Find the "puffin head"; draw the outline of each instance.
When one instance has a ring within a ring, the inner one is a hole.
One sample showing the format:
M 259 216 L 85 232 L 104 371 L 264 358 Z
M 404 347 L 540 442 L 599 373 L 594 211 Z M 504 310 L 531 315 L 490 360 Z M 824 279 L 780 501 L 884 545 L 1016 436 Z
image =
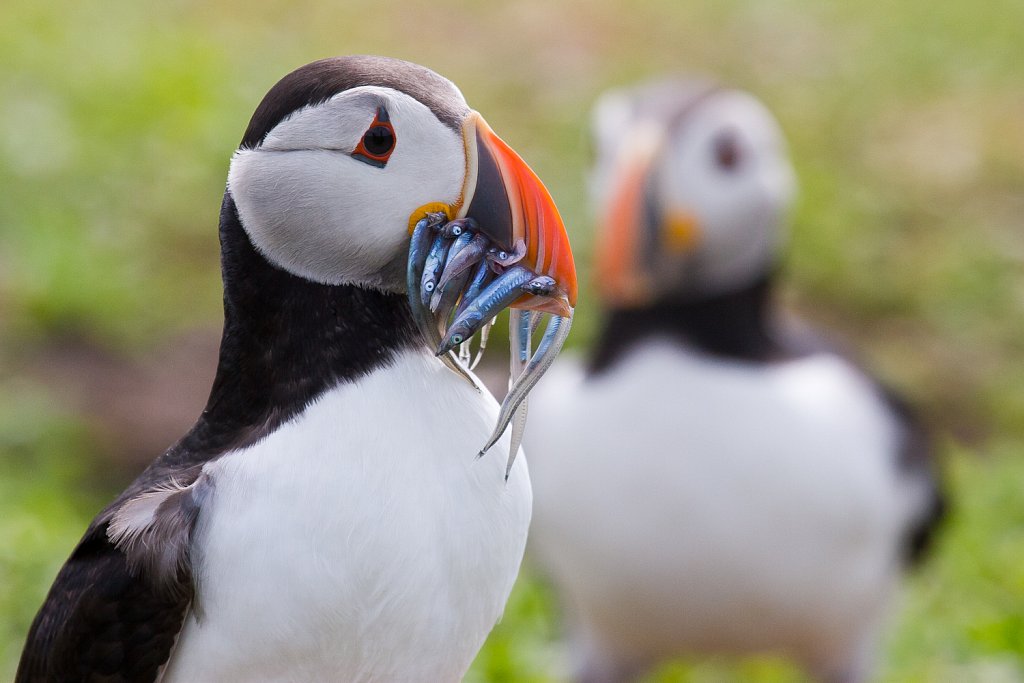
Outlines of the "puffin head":
M 508 467 L 517 450 L 525 415 L 525 396 L 550 364 L 567 336 L 577 293 L 575 269 L 565 227 L 547 190 L 526 163 L 468 105 L 456 85 L 426 68 L 400 60 L 370 56 L 349 56 L 319 60 L 293 71 L 272 87 L 256 110 L 230 166 L 226 190 L 247 239 L 267 263 L 293 276 L 328 288 L 340 286 L 408 295 L 410 314 L 423 339 L 450 369 L 475 383 L 468 371 L 470 338 L 480 331 L 480 358 L 490 321 L 505 308 L 512 308 L 516 359 L 512 386 L 499 413 L 498 424 L 481 453 L 494 444 L 516 416 Z M 552 316 L 532 357 L 531 335 L 542 314 Z
M 592 117 L 597 160 L 591 174 L 591 190 L 603 228 L 597 261 L 598 288 L 606 302 L 616 307 L 633 307 L 666 300 L 692 300 L 724 294 L 745 287 L 766 276 L 774 266 L 795 188 L 795 178 L 778 124 L 764 106 L 748 93 L 697 80 L 668 80 L 607 93 L 597 102 Z
M 347 56 L 320 60 L 294 70 L 271 88 L 255 112 L 231 162 L 227 185 L 251 244 L 272 264 L 306 280 L 329 285 L 352 285 L 389 292 L 406 292 L 406 263 L 413 226 L 427 214 L 444 214 L 448 219 L 470 216 L 492 243 L 512 252 L 520 239 L 528 248 L 524 264 L 557 279 L 565 306 L 575 305 L 575 273 L 564 227 L 547 190 L 526 164 L 493 133 L 481 116 L 470 108 L 455 84 L 424 67 L 400 60 L 373 56 Z

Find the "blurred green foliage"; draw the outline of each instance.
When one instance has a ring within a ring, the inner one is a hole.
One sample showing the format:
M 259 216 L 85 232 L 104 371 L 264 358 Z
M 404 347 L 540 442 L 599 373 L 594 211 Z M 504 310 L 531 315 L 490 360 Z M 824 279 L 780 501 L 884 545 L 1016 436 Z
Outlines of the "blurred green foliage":
M 585 124 L 589 104 L 602 89 L 667 72 L 704 71 L 756 93 L 775 111 L 789 137 L 802 188 L 786 264 L 788 302 L 855 341 L 870 364 L 919 403 L 946 437 L 954 514 L 934 560 L 913 579 L 888 635 L 881 669 L 884 681 L 1024 681 L 1024 374 L 1024 240 L 1024 81 L 1023 5 L 1019 0 L 866 2 L 794 0 L 505 2 L 270 2 L 4 0 L 0 22 L 0 679 L 12 672 L 25 631 L 54 574 L 90 518 L 129 473 L 91 477 L 94 446 L 83 425 L 57 408 L 57 398 L 8 368 L 48 339 L 74 333 L 118 352 L 136 352 L 186 325 L 217 325 L 221 311 L 215 222 L 228 161 L 257 101 L 276 79 L 299 64 L 330 54 L 366 52 L 393 55 L 426 64 L 451 78 L 548 183 L 571 229 L 585 286 L 572 344 L 583 345 L 593 336 L 595 306 L 586 300 L 591 229 L 581 176 L 587 161 Z M 528 572 L 471 675 L 471 681 L 553 681 L 566 672 L 553 596 Z M 794 681 L 801 676 L 783 663 L 759 660 L 741 664 L 678 664 L 656 675 L 655 681 Z

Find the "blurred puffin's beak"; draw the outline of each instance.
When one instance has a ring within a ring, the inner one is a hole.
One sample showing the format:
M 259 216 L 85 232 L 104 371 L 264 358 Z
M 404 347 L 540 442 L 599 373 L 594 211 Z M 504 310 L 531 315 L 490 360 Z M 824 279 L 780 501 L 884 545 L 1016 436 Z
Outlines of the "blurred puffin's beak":
M 650 166 L 651 158 L 633 158 L 622 171 L 619 181 L 613 189 L 610 202 L 603 218 L 602 234 L 597 246 L 596 265 L 598 289 L 605 300 L 618 304 L 631 304 L 643 299 L 646 293 L 646 287 L 642 277 L 637 271 L 638 242 L 640 237 L 638 229 L 643 220 L 644 186 Z
M 617 178 L 611 190 L 610 201 L 603 215 L 603 222 L 595 260 L 598 287 L 603 299 L 612 305 L 634 305 L 644 302 L 650 296 L 650 284 L 640 260 L 644 236 L 642 232 L 653 210 L 649 196 L 649 180 L 662 143 L 662 132 L 654 127 L 634 130 L 631 145 L 620 163 Z
M 495 259 L 500 263 L 519 265 L 539 276 L 548 276 L 554 280 L 554 291 L 542 296 L 525 293 L 511 304 L 512 308 L 541 311 L 568 317 L 577 299 L 577 281 L 573 257 L 563 222 L 549 193 L 539 178 L 514 150 L 498 137 L 478 113 L 473 112 L 462 126 L 467 155 L 467 173 L 462 202 L 458 217 L 469 217 L 475 220 L 481 232 L 506 253 L 507 259 Z
M 659 253 L 684 254 L 697 248 L 702 239 L 701 226 L 697 216 L 691 212 L 662 206 L 653 193 L 659 153 L 664 144 L 664 131 L 656 126 L 637 128 L 630 137 L 631 143 L 618 165 L 618 173 L 610 191 L 610 200 L 602 217 L 603 223 L 596 256 L 597 283 L 602 297 L 609 305 L 631 306 L 648 303 L 653 295 L 650 258 Z

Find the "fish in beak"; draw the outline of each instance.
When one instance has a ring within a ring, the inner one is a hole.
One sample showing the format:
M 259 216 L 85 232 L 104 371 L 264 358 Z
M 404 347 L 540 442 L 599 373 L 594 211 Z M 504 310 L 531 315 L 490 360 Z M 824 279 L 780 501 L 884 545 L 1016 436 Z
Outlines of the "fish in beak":
M 484 455 L 515 419 L 506 477 L 518 450 L 526 415 L 526 396 L 554 360 L 568 335 L 578 292 L 574 262 L 565 228 L 550 194 L 530 167 L 492 130 L 478 113 L 472 112 L 462 124 L 468 170 L 460 202 L 453 206 L 433 204 L 420 208 L 410 219 L 412 234 L 407 272 L 408 296 L 415 320 L 428 343 L 452 370 L 469 377 L 467 368 L 475 367 L 486 344 L 486 334 L 494 318 L 505 309 L 511 309 L 512 351 L 510 389 L 502 404 L 496 428 L 478 455 Z M 532 336 L 544 316 L 549 318 L 536 352 L 532 351 Z M 480 331 L 482 341 L 475 360 L 470 362 L 470 339 Z

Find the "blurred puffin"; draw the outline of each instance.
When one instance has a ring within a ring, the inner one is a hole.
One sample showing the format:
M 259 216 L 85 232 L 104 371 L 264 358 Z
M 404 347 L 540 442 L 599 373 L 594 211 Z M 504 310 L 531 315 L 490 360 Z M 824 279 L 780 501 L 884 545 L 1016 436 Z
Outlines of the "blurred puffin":
M 782 320 L 772 298 L 775 266 L 795 182 L 780 130 L 765 106 L 744 92 L 698 81 L 662 81 L 603 95 L 593 113 L 597 155 L 591 186 L 604 227 L 599 239 L 596 279 L 606 309 L 604 325 L 588 363 L 559 361 L 531 398 L 533 419 L 526 433 L 536 496 L 531 546 L 566 602 L 582 682 L 630 681 L 664 658 L 689 654 L 774 652 L 792 657 L 821 681 L 850 683 L 866 680 L 881 619 L 904 566 L 922 554 L 942 507 L 927 436 L 902 400 L 810 333 Z
M 406 266 L 413 220 L 426 212 L 467 207 L 483 232 L 526 227 L 534 250 L 567 244 L 561 220 L 533 226 L 536 216 L 509 216 L 509 206 L 531 201 L 558 215 L 540 181 L 467 105 L 457 86 L 428 69 L 394 59 L 360 56 L 322 60 L 299 68 L 276 84 L 259 105 L 232 160 L 220 217 L 225 319 L 218 371 L 207 406 L 192 431 L 160 457 L 93 522 L 59 574 L 31 629 L 17 676 L 18 682 L 440 681 L 460 680 L 500 614 L 518 572 L 532 509 L 526 462 L 520 457 L 505 483 L 508 437 L 498 442 L 496 457 L 474 458 L 495 424 L 497 403 L 440 362 L 417 329 L 406 294 Z

